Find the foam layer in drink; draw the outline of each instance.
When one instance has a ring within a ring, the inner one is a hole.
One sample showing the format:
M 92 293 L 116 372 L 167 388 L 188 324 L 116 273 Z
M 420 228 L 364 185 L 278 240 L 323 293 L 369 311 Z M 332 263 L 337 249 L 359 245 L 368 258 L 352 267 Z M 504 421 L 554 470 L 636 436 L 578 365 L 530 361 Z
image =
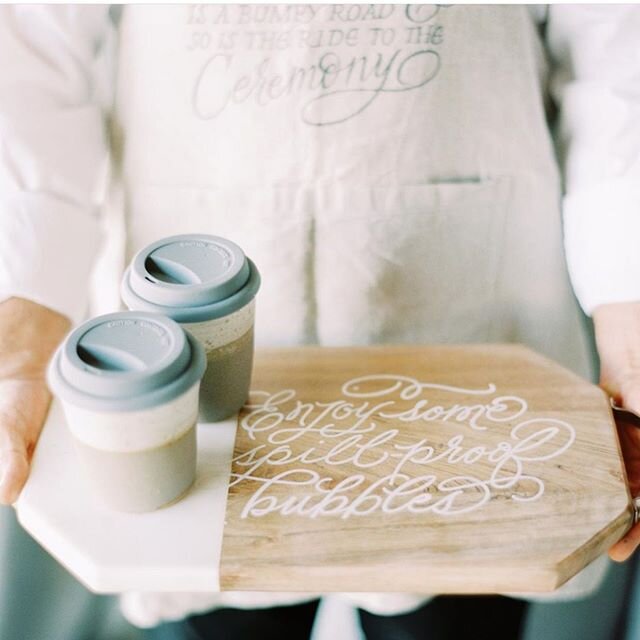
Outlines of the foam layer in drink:
M 204 322 L 181 325 L 186 329 L 204 346 L 207 357 L 207 368 L 201 383 L 200 392 L 200 419 L 205 422 L 219 421 L 228 417 L 239 410 L 246 400 L 249 391 L 253 359 L 255 302 L 251 301 L 248 305 L 227 316 Z
M 179 437 L 158 447 L 130 452 L 110 451 L 93 447 L 76 440 L 76 447 L 88 481 L 95 493 L 109 506 L 120 511 L 137 512 L 152 511 L 173 501 L 182 496 L 192 486 L 195 476 L 197 451 L 195 421 Z

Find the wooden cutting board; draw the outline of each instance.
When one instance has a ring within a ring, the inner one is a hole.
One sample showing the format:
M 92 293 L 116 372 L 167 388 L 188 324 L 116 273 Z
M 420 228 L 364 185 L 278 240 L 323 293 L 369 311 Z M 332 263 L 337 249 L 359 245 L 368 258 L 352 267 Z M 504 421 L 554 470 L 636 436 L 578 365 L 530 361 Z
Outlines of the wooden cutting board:
M 528 592 L 553 590 L 583 568 L 620 537 L 631 525 L 632 511 L 613 420 L 606 396 L 596 387 L 526 348 L 511 345 L 277 349 L 257 352 L 250 404 L 239 416 L 222 543 L 219 586 L 224 590 L 341 591 L 452 593 Z

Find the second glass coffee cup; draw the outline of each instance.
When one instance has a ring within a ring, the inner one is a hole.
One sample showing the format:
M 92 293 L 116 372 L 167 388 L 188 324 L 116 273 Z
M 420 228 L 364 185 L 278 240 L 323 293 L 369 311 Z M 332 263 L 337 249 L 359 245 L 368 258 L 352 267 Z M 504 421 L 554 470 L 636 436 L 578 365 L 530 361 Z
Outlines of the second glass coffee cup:
M 200 389 L 200 420 L 207 422 L 223 420 L 239 410 L 248 396 L 253 361 L 254 339 L 255 297 L 260 286 L 260 276 L 254 264 L 235 243 L 220 237 L 201 234 L 189 234 L 168 237 L 150 244 L 138 252 L 125 272 L 121 289 L 122 299 L 129 309 L 159 312 L 175 320 L 193 335 L 206 348 L 207 368 Z

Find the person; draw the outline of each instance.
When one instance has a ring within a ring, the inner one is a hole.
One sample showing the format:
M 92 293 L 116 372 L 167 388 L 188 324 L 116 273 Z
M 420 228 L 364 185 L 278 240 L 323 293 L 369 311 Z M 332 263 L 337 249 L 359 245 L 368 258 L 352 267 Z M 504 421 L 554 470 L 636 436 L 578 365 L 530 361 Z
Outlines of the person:
M 103 6 L 3 7 L 0 28 L 1 59 L 12 61 L 0 78 L 2 153 L 0 161 L 0 338 L 2 397 L 0 428 L 1 500 L 12 504 L 23 486 L 49 401 L 41 372 L 68 327 L 86 314 L 89 275 L 99 249 L 101 225 L 109 235 L 95 310 L 116 307 L 117 272 L 136 249 L 161 236 L 194 231 L 226 236 L 242 245 L 264 273 L 256 330 L 258 345 L 338 345 L 395 342 L 523 342 L 588 377 L 594 374 L 589 329 L 571 290 L 566 265 L 582 310 L 593 318 L 602 387 L 623 406 L 640 412 L 640 259 L 634 243 L 640 192 L 637 41 L 640 30 L 640 8 L 633 6 L 555 6 L 539 9 L 521 6 L 353 5 L 183 5 L 179 6 L 127 6 L 121 14 Z M 129 617 L 144 626 L 201 613 L 158 633 L 198 638 L 222 628 L 227 637 L 307 636 L 317 602 L 269 601 L 283 606 L 237 612 L 256 605 L 255 594 L 165 597 L 130 593 L 123 602 Z M 386 596 L 360 603 L 366 637 L 416 637 L 464 615 L 462 601 L 435 600 L 425 606 L 420 599 Z M 640 432 L 622 426 L 622 441 L 632 491 L 640 488 Z M 560 211 L 562 183 L 549 129 L 552 96 L 559 110 L 557 135 L 564 172 L 564 259 Z M 559 595 L 571 598 L 592 592 L 606 565 L 598 563 Z M 523 614 L 517 600 L 501 600 L 504 638 L 516 636 Z M 629 556 L 640 541 L 638 525 L 610 551 L 617 561 Z M 109 110 L 111 85 L 115 86 L 115 109 Z

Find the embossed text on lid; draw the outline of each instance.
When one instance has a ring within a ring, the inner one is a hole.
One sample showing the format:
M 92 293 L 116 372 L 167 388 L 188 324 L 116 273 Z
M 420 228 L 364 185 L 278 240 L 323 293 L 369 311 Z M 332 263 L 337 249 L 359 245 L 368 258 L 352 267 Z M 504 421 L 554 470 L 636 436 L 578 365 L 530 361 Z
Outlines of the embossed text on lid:
M 250 276 L 249 265 L 243 251 L 233 242 L 216 236 L 200 235 L 182 235 L 163 239 L 145 248 L 134 258 L 130 272 L 130 284 L 136 294 L 152 303 L 169 306 L 194 306 L 215 303 L 232 295 L 244 286 Z
M 138 252 L 125 272 L 121 285 L 121 297 L 129 309 L 152 311 L 166 315 L 179 322 L 188 323 L 204 321 L 225 316 L 241 308 L 253 300 L 260 286 L 260 275 L 255 265 L 235 243 L 220 237 L 202 234 L 189 234 L 169 237 L 156 241 Z
M 179 325 L 167 317 L 147 312 L 122 312 L 94 318 L 75 329 L 65 340 L 56 353 L 49 368 L 49 382 L 54 392 L 74 404 L 89 408 L 121 410 L 144 408 L 165 402 L 181 394 L 201 378 L 205 366 L 203 350 Z

